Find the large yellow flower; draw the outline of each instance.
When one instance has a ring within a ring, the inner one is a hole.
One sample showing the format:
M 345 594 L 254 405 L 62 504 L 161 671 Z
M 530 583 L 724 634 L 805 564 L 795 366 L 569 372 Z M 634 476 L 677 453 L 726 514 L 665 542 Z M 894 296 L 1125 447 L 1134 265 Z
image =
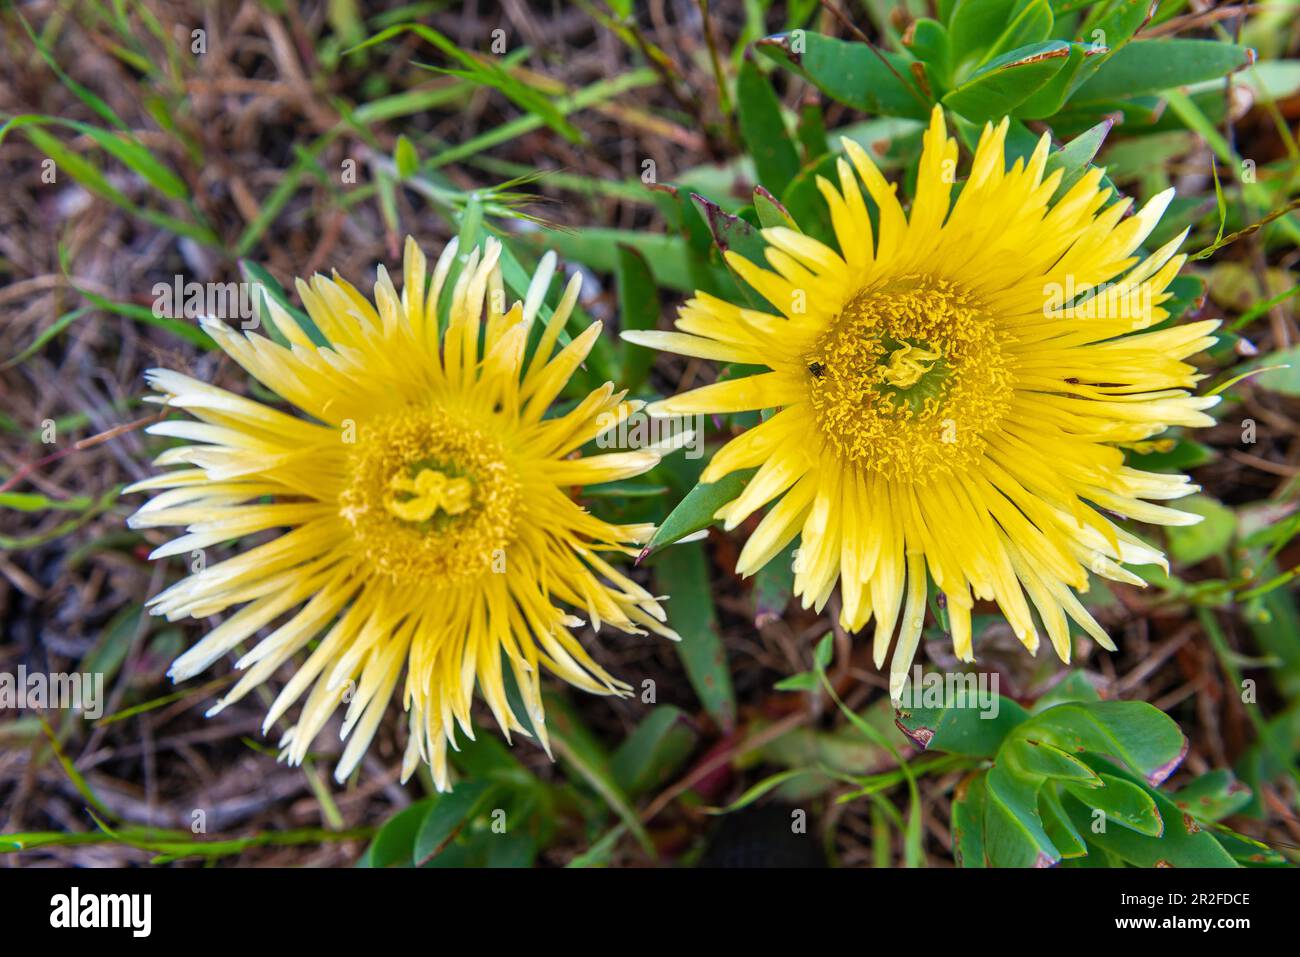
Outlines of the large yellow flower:
M 339 703 L 347 703 L 341 736 L 349 739 L 335 773 L 343 781 L 362 757 L 404 672 L 403 700 L 411 721 L 403 777 L 425 760 L 440 790 L 447 786 L 446 747 L 458 727 L 471 737 L 470 704 L 476 683 L 504 733 L 526 732 L 507 699 L 505 668 L 509 667 L 533 729 L 546 747 L 539 665 L 588 692 L 625 695 L 630 690 L 597 665 L 572 634 L 583 622 L 556 602 L 630 634 L 652 631 L 675 639 L 655 598 L 608 563 L 601 552 L 634 553 L 652 527 L 610 524 L 589 514 L 569 496 L 568 488 L 635 476 L 655 466 L 664 448 L 576 457 L 577 449 L 640 408 L 607 383 L 562 414 L 544 416 L 602 331 L 598 322 L 555 351 L 580 289 L 575 275 L 548 321 L 535 323 L 556 267 L 553 254 L 544 258 L 523 301 L 507 309 L 495 240 L 471 253 L 453 290 L 444 328 L 438 319 L 456 243 L 445 249 L 428 282 L 426 257 L 408 238 L 401 298 L 381 265 L 373 304 L 338 276 L 297 284 L 308 314 L 331 345 L 318 348 L 289 313 L 271 303 L 268 316 L 291 347 L 208 320 L 203 326 L 225 352 L 261 383 L 306 414 L 292 415 L 164 369 L 147 373 L 158 402 L 197 417 L 164 421 L 148 431 L 188 442 L 163 452 L 156 464 L 188 466 L 138 483 L 130 490 L 165 489 L 131 517 L 132 527 L 186 526 L 186 532 L 150 556 L 190 555 L 223 542 L 287 528 L 238 555 L 197 570 L 150 601 L 155 615 L 203 618 L 243 605 L 174 663 L 174 680 L 192 677 L 275 621 L 281 622 L 237 661 L 247 672 L 210 714 L 238 700 L 314 640 L 317 644 L 270 707 L 267 729 L 306 693 L 300 716 L 280 742 L 287 759 L 298 763 Z
M 733 471 L 759 467 L 740 496 L 716 513 L 729 530 L 773 502 L 740 553 L 738 572 L 751 575 L 799 535 L 795 592 L 819 611 L 840 581 L 843 627 L 858 631 L 875 616 L 874 657 L 880 668 L 902 615 L 890 671 L 891 694 L 898 699 L 921 636 L 930 578 L 943 594 L 957 655 L 973 660 L 970 618 L 973 598 L 996 600 L 1022 642 L 1035 652 L 1040 633 L 1029 603 L 1063 661 L 1072 653 L 1067 615 L 1106 648 L 1115 647 L 1075 596 L 1089 587 L 1089 572 L 1141 585 L 1121 563 L 1164 563 L 1161 553 L 1118 526 L 1099 510 L 1159 525 L 1191 524 L 1197 517 L 1146 501 L 1178 498 L 1196 489 L 1182 476 L 1149 473 L 1126 466 L 1122 447 L 1176 426 L 1207 426 L 1214 398 L 1187 394 L 1200 377 L 1183 359 L 1212 343 L 1213 320 L 1144 332 L 1168 315 L 1159 305 L 1185 257 L 1174 255 L 1182 235 L 1140 262 L 1132 254 L 1155 226 L 1173 192 L 1162 193 L 1126 220 L 1127 200 L 1107 205 L 1099 169 L 1090 170 L 1053 205 L 1062 172 L 1044 176 L 1050 138 L 1044 134 L 1031 158 L 1005 168 L 1005 123 L 985 128 L 960 195 L 952 201 L 957 150 L 936 107 L 927 132 L 910 214 L 864 150 L 849 140 L 843 146 L 874 205 L 874 221 L 848 163 L 838 161 L 839 189 L 819 178 L 840 251 L 790 228 L 765 229 L 769 271 L 729 252 L 728 264 L 781 314 L 771 315 L 700 293 L 681 309 L 676 332 L 628 333 L 634 342 L 695 357 L 766 366 L 770 371 L 705 386 L 650 406 L 653 415 L 779 410 L 717 452 L 701 478 L 710 483 Z

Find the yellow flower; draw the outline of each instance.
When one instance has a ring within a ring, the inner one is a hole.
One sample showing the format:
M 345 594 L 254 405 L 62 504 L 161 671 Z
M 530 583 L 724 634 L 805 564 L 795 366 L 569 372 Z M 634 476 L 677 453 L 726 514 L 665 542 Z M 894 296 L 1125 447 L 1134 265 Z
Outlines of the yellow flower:
M 936 107 L 927 131 L 910 214 L 862 147 L 846 139 L 843 147 L 875 206 L 875 225 L 848 162 L 838 162 L 839 189 L 819 178 L 840 251 L 789 228 L 764 229 L 768 270 L 729 252 L 726 261 L 780 313 L 775 316 L 699 293 L 681 309 L 676 332 L 626 333 L 631 341 L 689 356 L 768 367 L 768 371 L 699 388 L 650 406 L 656 416 L 779 409 L 717 452 L 702 476 L 704 483 L 757 466 L 742 494 L 716 513 L 730 530 L 771 502 L 740 554 L 738 571 L 750 576 L 800 535 L 794 587 L 806 606 L 822 608 L 840 581 L 842 626 L 859 631 L 875 617 L 874 658 L 881 668 L 897 626 L 899 634 L 890 666 L 891 695 L 899 698 L 922 632 L 930 579 L 944 597 L 957 656 L 973 661 L 970 616 L 974 598 L 996 600 L 1025 647 L 1035 652 L 1040 638 L 1030 602 L 1060 658 L 1071 657 L 1068 616 L 1108 650 L 1115 646 L 1075 596 L 1089 587 L 1089 573 L 1141 585 L 1122 564 L 1165 563 L 1161 552 L 1114 524 L 1101 511 L 1156 524 L 1191 525 L 1198 517 L 1147 501 L 1175 499 L 1197 490 L 1182 476 L 1148 473 L 1125 465 L 1123 448 L 1173 427 L 1212 424 L 1204 411 L 1218 400 L 1187 394 L 1201 377 L 1184 359 L 1212 343 L 1213 320 L 1146 332 L 1168 315 L 1160 306 L 1185 257 L 1174 255 L 1182 235 L 1139 263 L 1132 254 L 1156 225 L 1173 192 L 1162 193 L 1127 220 L 1128 200 L 1109 205 L 1095 168 L 1052 203 L 1063 174 L 1044 175 L 1050 139 L 1044 134 L 1031 158 L 1005 168 L 1006 123 L 986 126 L 960 196 L 952 199 L 957 150 Z
M 624 695 L 631 690 L 596 664 L 572 634 L 584 622 L 557 604 L 584 611 L 593 626 L 674 637 L 654 596 L 610 565 L 600 553 L 634 553 L 653 527 L 611 524 L 588 513 L 569 496 L 569 488 L 627 478 L 651 469 L 665 448 L 577 457 L 576 450 L 641 408 L 607 383 L 561 414 L 545 414 L 602 332 L 598 322 L 555 351 L 580 289 L 575 275 L 548 321 L 535 323 L 556 268 L 554 255 L 544 257 L 524 299 L 507 309 L 495 240 L 470 254 L 446 304 L 445 282 L 457 251 L 453 241 L 434 267 L 429 290 L 426 257 L 408 238 L 401 298 L 381 265 L 372 303 L 338 276 L 297 283 L 308 314 L 331 345 L 321 349 L 286 311 L 269 303 L 269 319 L 291 347 L 205 319 L 204 327 L 226 353 L 262 384 L 305 414 L 295 416 L 167 370 L 150 370 L 153 400 L 199 419 L 162 421 L 148 431 L 188 443 L 165 451 L 155 464 L 188 466 L 135 484 L 131 491 L 165 489 L 131 517 L 132 527 L 185 526 L 186 532 L 150 556 L 195 555 L 195 572 L 150 600 L 155 615 L 202 618 L 242 606 L 175 662 L 169 674 L 177 681 L 193 677 L 273 623 L 279 623 L 237 661 L 244 676 L 210 713 L 237 701 L 310 643 L 318 642 L 268 710 L 267 729 L 306 693 L 298 721 L 282 738 L 283 757 L 298 763 L 339 703 L 347 704 L 337 779 L 344 780 L 361 759 L 400 680 L 411 727 L 402 776 L 426 760 L 440 789 L 448 787 L 446 748 L 459 728 L 471 738 L 470 705 L 476 683 L 504 733 L 528 733 L 508 702 L 504 669 L 508 666 L 531 724 L 547 749 L 539 666 L 592 693 Z M 242 554 L 201 568 L 203 550 L 237 538 L 249 542 Z

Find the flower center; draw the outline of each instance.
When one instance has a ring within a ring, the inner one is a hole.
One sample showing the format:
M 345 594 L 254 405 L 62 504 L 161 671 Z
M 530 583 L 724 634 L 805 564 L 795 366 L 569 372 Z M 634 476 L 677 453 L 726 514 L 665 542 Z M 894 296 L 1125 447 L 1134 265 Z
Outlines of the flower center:
M 987 433 L 1009 410 L 1013 389 L 1005 347 L 1006 340 L 974 297 L 947 281 L 919 274 L 861 292 L 848 302 L 833 325 L 805 357 L 812 408 L 824 435 L 843 459 L 893 479 L 905 479 L 925 484 L 931 477 L 970 467 L 980 459 Z
M 362 424 L 348 458 L 349 480 L 339 499 L 340 512 L 375 571 L 396 581 L 432 585 L 461 582 L 494 570 L 504 571 L 505 550 L 512 541 L 522 495 L 499 440 L 441 409 L 414 409 Z

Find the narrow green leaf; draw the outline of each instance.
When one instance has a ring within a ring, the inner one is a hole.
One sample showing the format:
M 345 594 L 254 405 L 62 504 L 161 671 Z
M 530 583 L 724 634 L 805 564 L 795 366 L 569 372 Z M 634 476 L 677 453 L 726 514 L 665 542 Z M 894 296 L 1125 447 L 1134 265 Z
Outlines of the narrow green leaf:
M 748 469 L 731 473 L 714 483 L 702 483 L 695 486 L 660 525 L 638 559 L 643 560 L 659 550 L 689 535 L 707 528 L 715 522 L 714 514 L 720 509 L 739 495 L 757 469 Z
M 655 566 L 655 582 L 660 593 L 670 595 L 668 612 L 673 626 L 682 638 L 676 647 L 693 689 L 709 713 L 724 730 L 733 729 L 736 716 L 736 703 L 725 647 L 719 634 L 706 555 L 701 543 L 683 543 L 663 553 Z
M 625 825 L 649 856 L 655 857 L 654 847 L 641 821 L 624 790 L 615 779 L 609 756 L 589 729 L 585 727 L 567 700 L 553 693 L 544 693 L 547 723 L 551 741 L 558 760 L 593 789 Z
M 779 101 L 768 80 L 752 60 L 746 59 L 741 66 L 737 82 L 738 116 L 741 135 L 756 168 L 759 183 L 775 194 L 781 193 L 800 168 L 799 157 L 786 127 Z
M 611 769 L 616 781 L 626 794 L 635 796 L 651 789 L 665 785 L 694 749 L 698 737 L 690 726 L 686 716 L 681 710 L 671 705 L 659 704 L 649 714 L 616 749 L 611 759 Z
M 620 245 L 617 251 L 617 267 L 615 271 L 618 293 L 620 330 L 653 330 L 657 327 L 661 311 L 659 293 L 650 267 L 642 253 L 632 246 Z M 655 352 L 624 342 L 621 346 L 621 375 L 618 381 L 620 387 L 635 392 L 644 381 L 654 361 Z

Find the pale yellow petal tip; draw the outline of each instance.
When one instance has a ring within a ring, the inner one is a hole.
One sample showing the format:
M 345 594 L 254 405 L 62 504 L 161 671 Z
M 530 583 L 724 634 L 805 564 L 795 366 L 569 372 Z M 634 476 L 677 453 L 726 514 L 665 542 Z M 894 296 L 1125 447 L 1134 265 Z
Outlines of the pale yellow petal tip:
M 653 344 L 655 336 L 653 331 L 649 330 L 641 330 L 629 329 L 620 331 L 619 336 L 622 340 L 630 343 L 648 348 L 654 348 Z

